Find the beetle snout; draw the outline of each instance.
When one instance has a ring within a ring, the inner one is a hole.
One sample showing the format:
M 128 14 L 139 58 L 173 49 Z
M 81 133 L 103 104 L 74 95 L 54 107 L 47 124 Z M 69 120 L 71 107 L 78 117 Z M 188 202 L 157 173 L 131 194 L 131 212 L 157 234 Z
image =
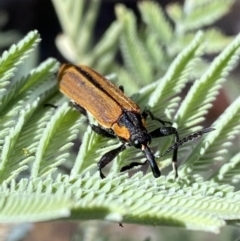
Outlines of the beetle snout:
M 142 145 L 142 150 L 145 155 L 150 166 L 153 174 L 155 178 L 159 178 L 157 177 L 161 176 L 161 173 L 159 169 L 155 160 L 155 158 L 149 147 L 147 146 Z

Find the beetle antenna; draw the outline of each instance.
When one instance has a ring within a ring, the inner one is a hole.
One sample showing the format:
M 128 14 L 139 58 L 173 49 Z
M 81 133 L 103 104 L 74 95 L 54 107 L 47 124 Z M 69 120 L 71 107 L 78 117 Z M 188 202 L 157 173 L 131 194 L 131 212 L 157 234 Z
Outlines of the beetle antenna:
M 210 128 L 205 128 L 197 132 L 193 133 L 186 137 L 185 137 L 179 141 L 176 142 L 161 155 L 159 156 L 161 157 L 165 156 L 167 154 L 171 151 L 178 148 L 180 146 L 187 142 L 196 138 L 203 135 L 204 134 L 212 131 L 216 129 L 212 128 L 208 127 Z

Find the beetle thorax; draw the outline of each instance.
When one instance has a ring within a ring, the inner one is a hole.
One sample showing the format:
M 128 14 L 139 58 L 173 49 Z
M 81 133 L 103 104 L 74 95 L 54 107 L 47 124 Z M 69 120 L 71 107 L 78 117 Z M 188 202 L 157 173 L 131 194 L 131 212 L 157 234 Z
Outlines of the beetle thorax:
M 138 148 L 141 148 L 141 144 L 146 145 L 151 141 L 151 138 L 146 129 L 142 120 L 141 114 L 128 111 L 124 111 L 122 115 L 116 124 L 114 124 L 112 128 L 116 135 L 130 144 Z

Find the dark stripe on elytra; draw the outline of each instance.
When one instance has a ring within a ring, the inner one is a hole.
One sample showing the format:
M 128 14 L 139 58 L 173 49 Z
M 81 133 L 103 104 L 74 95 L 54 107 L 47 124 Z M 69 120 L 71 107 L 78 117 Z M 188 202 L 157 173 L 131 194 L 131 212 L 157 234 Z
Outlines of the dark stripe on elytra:
M 86 71 L 82 69 L 82 68 L 78 66 L 74 66 L 81 74 L 91 82 L 94 86 L 102 91 L 110 98 L 116 103 L 118 104 L 121 109 L 123 109 L 123 107 L 119 104 L 117 100 L 112 97 L 100 84 L 95 80 L 97 79 L 94 79 L 92 75 L 91 75 Z

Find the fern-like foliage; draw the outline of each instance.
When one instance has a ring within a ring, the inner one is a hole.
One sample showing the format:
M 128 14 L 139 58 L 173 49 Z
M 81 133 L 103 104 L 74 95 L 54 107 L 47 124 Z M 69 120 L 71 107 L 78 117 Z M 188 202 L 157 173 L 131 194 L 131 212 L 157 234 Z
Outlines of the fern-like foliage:
M 119 66 L 118 76 L 121 81 L 131 83 L 133 79 L 141 85 L 152 82 L 164 75 L 177 54 L 190 44 L 195 34 L 196 30 L 207 25 L 211 24 L 223 15 L 233 4 L 233 0 L 223 1 L 214 0 L 210 3 L 207 1 L 199 1 L 189 0 L 184 2 L 183 6 L 176 4 L 169 5 L 166 9 L 169 17 L 167 18 L 160 6 L 155 2 L 145 1 L 139 2 L 138 6 L 143 22 L 141 26 L 141 31 L 138 31 L 139 27 L 136 23 L 137 19 L 133 12 L 122 5 L 117 5 L 116 10 L 116 14 L 120 23 L 122 24 L 122 33 L 120 37 L 120 50 L 123 56 L 124 63 L 124 67 L 127 71 L 127 75 Z M 208 54 L 216 53 L 223 49 L 228 44 L 232 38 L 225 36 L 216 28 L 208 28 L 204 33 L 204 39 L 208 43 L 206 48 L 204 48 L 204 53 Z M 201 59 L 197 64 L 198 71 L 193 71 L 188 75 L 189 79 L 192 76 L 199 78 L 201 74 L 205 71 L 208 65 L 205 60 Z M 130 87 L 129 94 L 137 91 Z M 212 6 L 210 11 L 209 4 Z M 201 64 L 202 69 L 198 68 Z
M 239 116 L 240 106 L 240 98 L 237 98 L 231 105 L 220 117 L 213 125 L 216 130 L 211 137 L 207 136 L 203 144 L 202 140 L 196 147 L 202 155 L 198 156 L 192 154 L 187 158 L 185 168 L 184 170 L 188 172 L 194 171 L 197 172 L 205 170 L 211 167 L 213 163 L 217 164 L 216 163 L 224 160 L 224 154 L 228 152 L 228 148 L 232 143 L 231 141 L 239 134 L 240 130 Z M 231 169 L 235 168 L 234 172 L 238 172 L 237 171 L 238 159 L 238 154 L 229 162 L 225 163 L 221 169 L 212 175 L 216 178 L 215 179 L 223 182 L 224 176 L 229 174 L 228 172 L 233 172 Z M 234 174 L 232 173 L 232 180 L 234 180 Z
M 93 44 L 93 31 L 97 24 L 97 13 L 98 13 L 101 1 L 96 0 L 88 1 L 78 1 L 77 6 L 75 1 L 53 0 L 52 1 L 54 5 L 64 32 L 62 35 L 57 38 L 57 45 L 60 51 L 70 62 L 79 63 L 92 66 L 92 67 L 105 73 L 110 70 L 117 50 L 117 44 L 120 33 L 121 27 L 119 23 L 113 22 L 109 28 L 97 43 Z
M 0 138 L 1 161 L 0 166 L 0 183 L 1 201 L 0 222 L 38 221 L 58 219 L 73 220 L 88 220 L 93 219 L 154 225 L 165 225 L 189 229 L 216 232 L 227 223 L 238 224 L 240 219 L 239 193 L 228 183 L 238 181 L 239 161 L 239 153 L 234 153 L 234 157 L 224 164 L 219 170 L 209 173 L 203 177 L 196 173 L 211 169 L 216 160 L 219 161 L 234 137 L 239 134 L 239 97 L 213 125 L 216 130 L 203 137 L 194 148 L 193 142 L 180 150 L 179 157 L 183 161 L 180 167 L 180 179 L 174 179 L 167 168 L 171 161 L 170 155 L 160 159 L 159 165 L 164 175 L 156 180 L 150 172 L 143 175 L 143 171 L 135 169 L 133 174 L 119 173 L 120 168 L 131 160 L 143 160 L 142 153 L 130 147 L 117 157 L 110 169 L 105 168 L 103 172 L 108 172 L 106 179 L 100 179 L 97 169 L 97 163 L 102 155 L 119 145 L 118 141 L 109 140 L 93 133 L 90 127 L 85 127 L 85 119 L 75 110 L 68 106 L 67 100 L 57 91 L 57 81 L 55 75 L 60 64 L 55 59 L 48 59 L 22 77 L 14 76 L 18 67 L 28 58 L 40 39 L 37 31 L 32 31 L 25 38 L 5 52 L 0 60 L 0 121 L 1 125 Z M 100 56 L 107 63 L 111 60 L 118 77 L 124 76 L 133 83 L 134 94 L 132 98 L 143 108 L 149 108 L 158 117 L 172 121 L 182 137 L 201 128 L 201 122 L 204 118 L 218 92 L 229 73 L 237 63 L 240 49 L 240 39 L 239 35 L 209 64 L 194 82 L 187 96 L 183 98 L 179 94 L 190 80 L 196 67 L 205 51 L 207 33 L 199 31 L 181 52 L 176 51 L 167 55 L 164 48 L 158 48 L 160 41 L 166 45 L 175 37 L 178 30 L 172 28 L 159 6 L 152 2 L 144 2 L 138 5 L 147 28 L 142 32 L 137 30 L 136 19 L 132 12 L 120 4 L 117 8 L 117 21 L 113 24 L 93 50 L 89 47 L 91 38 L 83 33 L 88 30 L 84 24 L 89 24 L 90 34 L 96 17 L 92 15 L 98 6 L 98 1 L 91 1 L 87 13 L 83 13 L 84 1 L 79 1 L 77 9 L 70 0 L 56 3 L 66 35 L 77 48 L 87 47 L 77 53 L 82 56 L 88 53 L 94 66 L 100 67 Z M 161 155 L 172 143 L 172 137 L 154 141 L 150 146 L 156 155 Z M 196 18 L 191 26 L 186 25 L 186 31 L 191 32 L 197 26 L 209 24 L 223 13 L 217 8 L 218 13 L 201 21 Z M 112 59 L 118 46 L 122 52 L 125 66 L 121 67 Z M 116 28 L 121 35 L 119 46 L 116 40 L 108 42 L 103 41 L 113 34 Z M 81 147 L 76 155 L 72 150 L 74 140 L 81 136 Z M 150 131 L 159 123 L 148 120 L 147 126 Z M 196 1 L 199 5 L 193 5 L 189 11 L 205 4 L 207 1 Z M 69 26 L 71 13 L 73 18 L 78 18 L 78 23 Z M 155 71 L 160 62 L 156 63 L 156 59 L 164 64 L 159 72 Z M 172 16 L 176 17 L 183 9 L 172 11 Z M 58 108 L 44 107 L 45 103 L 55 104 Z M 79 39 L 83 34 L 87 38 L 82 43 Z M 76 31 L 79 24 L 83 28 Z M 162 36 L 158 26 L 163 29 Z M 143 64 L 144 58 L 148 63 Z M 136 89 L 142 85 L 141 90 Z

